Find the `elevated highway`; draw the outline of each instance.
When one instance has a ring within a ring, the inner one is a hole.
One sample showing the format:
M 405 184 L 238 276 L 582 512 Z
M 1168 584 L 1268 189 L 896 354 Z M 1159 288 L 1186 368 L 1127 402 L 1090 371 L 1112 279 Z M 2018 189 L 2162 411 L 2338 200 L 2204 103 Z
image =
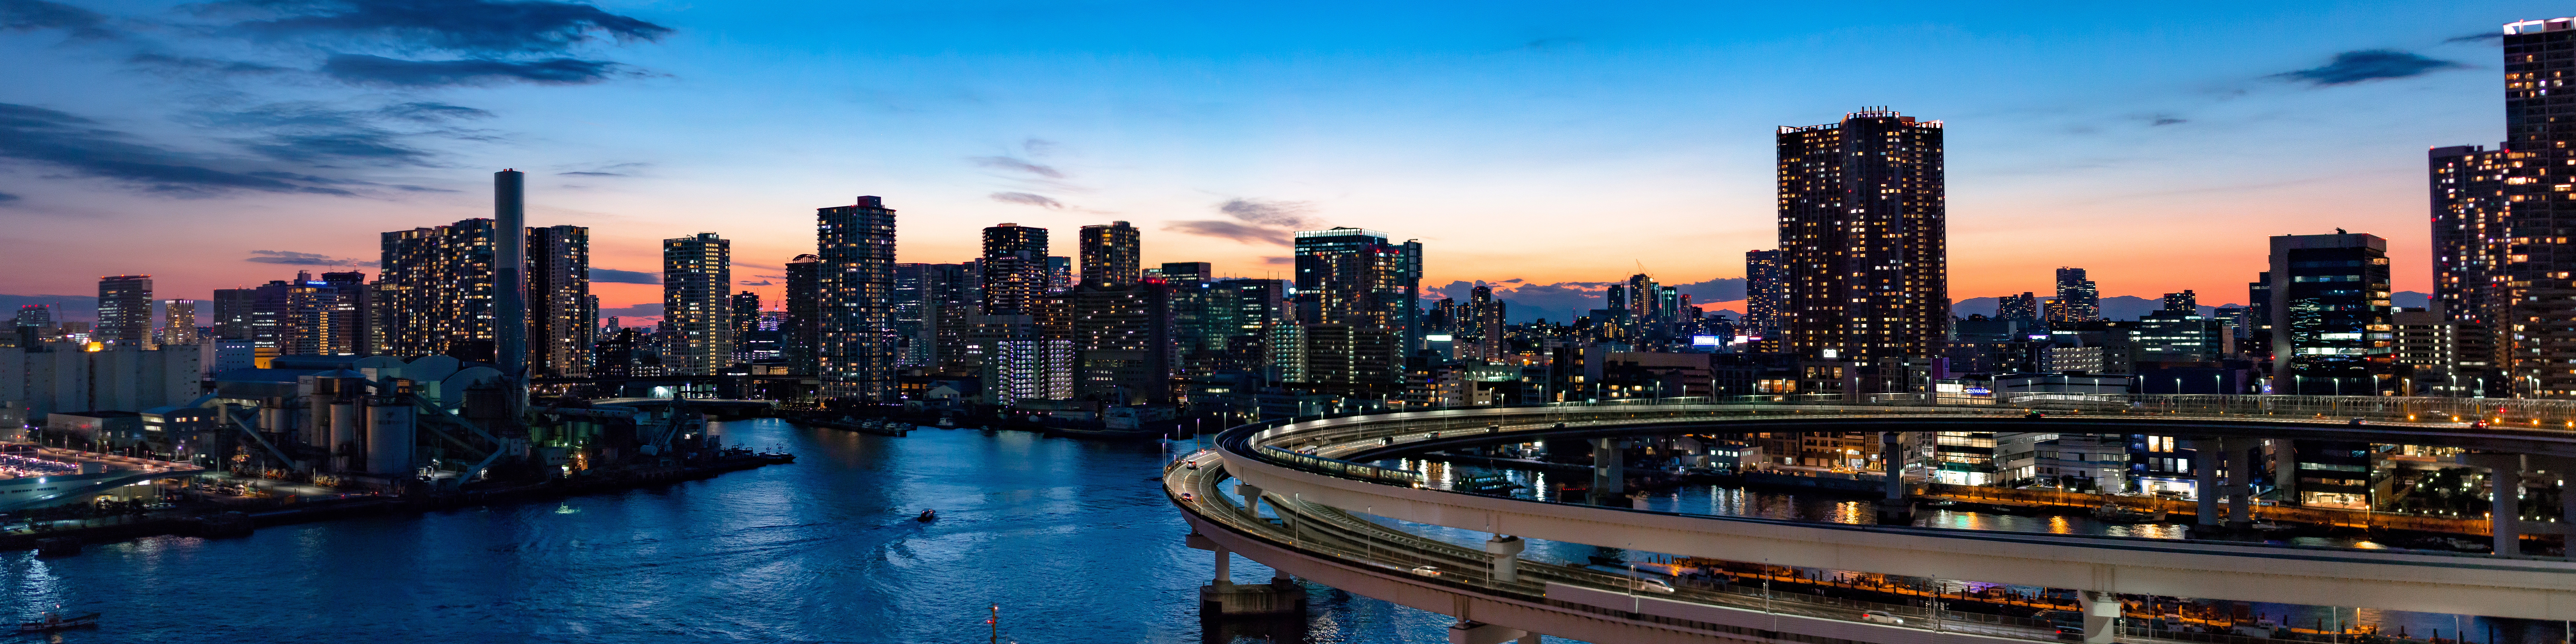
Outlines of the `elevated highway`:
M 1992 431 L 2013 422 L 2039 431 L 2358 440 L 2462 445 L 2528 454 L 2576 456 L 2576 435 L 2557 423 L 2498 423 L 2488 429 L 2428 420 L 2424 409 L 2343 410 L 2327 417 L 2295 409 L 2259 414 L 2155 409 L 2142 405 L 2057 409 L 2049 418 L 2025 418 L 2026 409 L 1867 405 L 1692 404 L 1688 403 L 1478 409 L 1372 415 L 1239 427 L 1220 435 L 1203 468 L 1166 480 L 1169 485 L 1214 484 L 1215 471 L 1240 480 L 1248 497 L 1269 499 L 1293 533 L 1303 515 L 1319 534 L 1351 527 L 1332 514 L 1352 510 L 1407 521 L 1496 534 L 1766 564 L 2078 590 L 2087 598 L 2089 641 L 2109 641 L 2121 594 L 2376 608 L 2551 620 L 2576 620 L 2576 563 L 2537 557 L 2267 545 L 2247 543 L 1812 523 L 1748 517 L 1706 516 L 1486 496 L 1428 488 L 1411 472 L 1369 466 L 1364 462 L 1396 453 L 1552 437 L 1587 437 L 1695 432 L 1869 431 Z M 1193 495 L 1182 507 L 1200 533 L 1254 559 L 1335 587 L 1405 603 L 1424 584 L 1400 571 L 1316 554 L 1333 543 L 1292 535 L 1283 549 L 1273 535 L 1206 504 L 1223 497 L 1176 487 Z M 1568 617 L 1606 618 L 1589 610 L 1620 586 L 1568 572 L 1570 581 L 1536 588 L 1542 603 L 1502 609 L 1511 619 L 1467 616 L 1480 599 L 1437 610 L 1467 620 L 1598 641 L 1644 641 L 1604 634 L 1589 637 L 1551 629 L 1575 627 Z M 1794 613 L 1778 633 L 1869 641 L 1918 641 L 1887 633 L 1846 638 L 1840 635 L 1893 627 L 1873 623 L 1856 632 L 1845 616 Z M 1385 552 L 1479 569 L 1495 566 L 1414 537 L 1387 535 Z M 1665 593 L 1629 591 L 1631 615 L 1674 620 L 1708 611 Z M 1983 634 L 1939 633 L 1940 637 L 2026 638 L 2034 634 L 2002 627 Z M 1694 628 L 1700 637 L 1769 640 L 1770 635 Z M 1661 623 L 1613 615 L 1627 627 Z M 1741 614 L 1705 624 L 1741 626 Z M 1496 590 L 1525 593 L 1532 587 L 1504 584 Z M 2351 416 L 2378 419 L 2354 427 Z

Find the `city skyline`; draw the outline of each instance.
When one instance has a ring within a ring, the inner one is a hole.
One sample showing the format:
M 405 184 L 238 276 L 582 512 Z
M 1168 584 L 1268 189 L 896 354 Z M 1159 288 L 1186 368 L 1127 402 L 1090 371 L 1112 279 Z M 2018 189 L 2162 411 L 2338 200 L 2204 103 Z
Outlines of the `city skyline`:
M 896 261 L 946 263 L 976 257 L 974 231 L 1001 221 L 1060 230 L 1133 219 L 1142 233 L 1143 265 L 1206 260 L 1218 275 L 1286 276 L 1287 232 L 1350 225 L 1425 240 L 1425 295 L 1465 282 L 1592 292 L 1640 266 L 1668 285 L 1743 277 L 1739 253 L 1771 247 L 1768 132 L 1877 104 L 1951 122 L 1953 299 L 2045 290 L 2051 267 L 2091 268 L 2108 298 L 2194 289 L 2227 304 L 2262 256 L 2260 237 L 2348 228 L 2389 238 L 2392 258 L 2425 257 L 2418 156 L 2427 147 L 2488 140 L 2498 130 L 2491 81 L 2496 15 L 2545 15 L 2533 8 L 2228 8 L 2114 28 L 2076 12 L 2040 17 L 1996 10 L 1819 31 L 1788 14 L 1743 14 L 1704 36 L 1646 26 L 1648 15 L 1596 16 L 1558 36 L 1504 36 L 1539 17 L 1511 7 L 1466 20 L 1479 26 L 1396 47 L 1388 33 L 1326 25 L 1313 45 L 1266 40 L 1217 44 L 1177 35 L 1131 41 L 970 38 L 925 50 L 954 20 L 861 54 L 774 33 L 740 32 L 720 14 L 610 5 L 589 19 L 496 33 L 537 35 L 499 44 L 395 30 L 323 33 L 355 52 L 407 46 L 463 56 L 548 52 L 617 60 L 619 74 L 520 83 L 507 76 L 401 79 L 327 67 L 316 83 L 285 82 L 299 53 L 256 47 L 256 38 L 179 37 L 144 28 L 159 10 L 79 10 L 97 20 L 7 37 L 14 54 L 86 67 L 116 82 L 69 88 L 57 77 L 17 72 L 16 131 L 71 142 L 74 129 L 126 131 L 159 160 L 287 182 L 301 192 L 122 179 L 83 157 L 42 157 L 20 148 L 0 186 L 26 261 L 49 268 L 0 276 L 0 293 L 23 296 L 82 294 L 99 275 L 157 274 L 159 297 L 203 299 L 213 290 L 372 261 L 372 234 L 481 216 L 477 167 L 531 166 L 530 224 L 589 226 L 601 314 L 636 316 L 661 290 L 651 283 L 658 240 L 710 229 L 737 241 L 738 285 L 778 302 L 781 265 L 811 247 L 804 210 L 876 193 L 912 212 Z M 697 98 L 650 110 L 623 105 L 638 97 L 752 91 L 707 67 L 742 55 L 711 43 L 720 36 L 790 55 L 773 73 L 825 78 L 870 61 L 900 77 L 863 99 L 859 80 L 777 90 L 787 96 L 840 92 L 827 109 L 789 108 L 769 125 L 676 125 Z M 1881 42 L 1900 34 L 1937 45 L 1948 83 L 1886 77 L 1746 106 L 1720 94 L 1771 89 L 1826 66 L 1913 49 Z M 1042 106 L 1027 93 L 1067 88 L 1025 76 L 1051 69 L 1156 88 Z M 1439 124 L 1445 90 L 1527 106 Z M 810 141 L 852 140 L 897 128 L 925 133 L 881 139 L 863 155 L 818 156 Z M 227 96 L 186 114 L 131 107 L 141 99 L 195 93 Z M 1360 93 L 1298 102 L 1308 80 L 1349 72 Z M 170 233 L 110 243 L 87 227 L 143 221 Z M 2395 266 L 2398 291 L 2430 291 L 2426 263 L 2409 259 Z M 1577 235 L 1530 235 L 1573 214 L 1581 221 L 1630 221 Z M 2089 64 L 2137 71 L 2078 81 L 2040 81 Z M 364 140 L 417 154 L 389 157 L 317 145 Z M 277 68 L 276 75 L 204 71 L 217 59 Z M 768 145 L 796 163 L 746 162 L 736 150 Z M 1769 70 L 1750 62 L 1794 45 L 1803 56 Z M 2275 225 L 2221 236 L 2202 233 L 2251 218 Z M 1163 15 L 1170 24 L 1216 23 L 1244 15 Z M 667 133 L 640 145 L 599 127 Z M 2076 230 L 2108 230 L 2098 241 L 2046 243 Z M 925 74 L 962 67 L 984 70 L 963 79 L 930 80 Z M 259 137 L 225 152 L 220 133 Z M 1414 24 L 1436 16 L 1394 13 L 1386 24 Z M 1296 115 L 1252 107 L 1294 104 Z

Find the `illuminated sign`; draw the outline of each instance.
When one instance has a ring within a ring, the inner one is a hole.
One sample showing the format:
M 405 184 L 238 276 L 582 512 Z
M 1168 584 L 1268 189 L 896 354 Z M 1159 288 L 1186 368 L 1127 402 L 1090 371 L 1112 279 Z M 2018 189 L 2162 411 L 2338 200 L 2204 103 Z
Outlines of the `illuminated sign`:
M 1722 344 L 1719 338 L 1714 336 L 1702 335 L 1696 335 L 1692 337 L 1692 344 L 1696 346 L 1717 346 Z
M 1426 335 L 1424 340 L 1432 342 L 1449 342 L 1453 341 L 1453 335 Z

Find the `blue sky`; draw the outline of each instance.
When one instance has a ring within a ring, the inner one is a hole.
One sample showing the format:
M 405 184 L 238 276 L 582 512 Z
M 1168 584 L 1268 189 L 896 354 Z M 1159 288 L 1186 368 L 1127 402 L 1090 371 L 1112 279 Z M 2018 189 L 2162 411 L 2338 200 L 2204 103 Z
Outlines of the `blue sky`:
M 1425 241 L 1430 285 L 1480 281 L 1540 286 L 1615 281 L 1642 267 L 1668 284 L 1740 277 L 1742 251 L 1772 247 L 1771 131 L 1878 104 L 1947 124 L 1953 297 L 2045 289 L 2054 266 L 2086 266 L 2109 296 L 2196 289 L 2208 303 L 2240 301 L 2270 235 L 2347 228 L 2389 236 L 2402 289 L 2427 290 L 2423 149 L 2501 139 L 2500 73 L 2492 34 L 2503 21 L 2576 13 L 2535 3 L 2185 3 L 2154 5 L 1694 4 L 1155 4 L 504 2 L 461 0 L 170 3 L 0 0 L 0 56 L 0 103 L 10 130 L 0 142 L 0 294 L 88 294 L 101 274 L 154 273 L 164 298 L 286 277 L 295 269 L 374 260 L 378 232 L 486 215 L 488 172 L 510 166 L 531 172 L 531 223 L 592 226 L 595 267 L 657 272 L 655 240 L 712 230 L 736 240 L 737 275 L 751 283 L 812 244 L 812 210 L 873 193 L 901 212 L 901 261 L 956 262 L 974 254 L 976 229 L 1004 221 L 1059 229 L 1056 253 L 1070 255 L 1073 227 L 1124 219 L 1146 230 L 1147 261 L 1211 261 L 1223 274 L 1277 274 L 1282 230 L 1359 225 Z M 611 308 L 659 300 L 651 284 L 600 284 Z

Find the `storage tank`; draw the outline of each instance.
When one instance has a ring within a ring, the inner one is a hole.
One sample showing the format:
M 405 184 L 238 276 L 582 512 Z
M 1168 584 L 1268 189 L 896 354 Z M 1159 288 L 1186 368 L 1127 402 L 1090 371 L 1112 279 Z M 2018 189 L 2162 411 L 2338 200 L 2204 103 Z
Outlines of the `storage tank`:
M 351 399 L 334 402 L 331 406 L 331 424 L 328 434 L 328 447 L 332 456 L 329 461 L 331 469 L 342 471 L 353 469 L 351 463 L 364 436 L 365 431 L 361 416 L 363 412 L 359 401 Z
M 366 409 L 368 420 L 366 431 L 366 472 L 399 477 L 411 475 L 412 470 L 412 454 L 415 441 L 415 407 L 409 404 L 369 405 Z

